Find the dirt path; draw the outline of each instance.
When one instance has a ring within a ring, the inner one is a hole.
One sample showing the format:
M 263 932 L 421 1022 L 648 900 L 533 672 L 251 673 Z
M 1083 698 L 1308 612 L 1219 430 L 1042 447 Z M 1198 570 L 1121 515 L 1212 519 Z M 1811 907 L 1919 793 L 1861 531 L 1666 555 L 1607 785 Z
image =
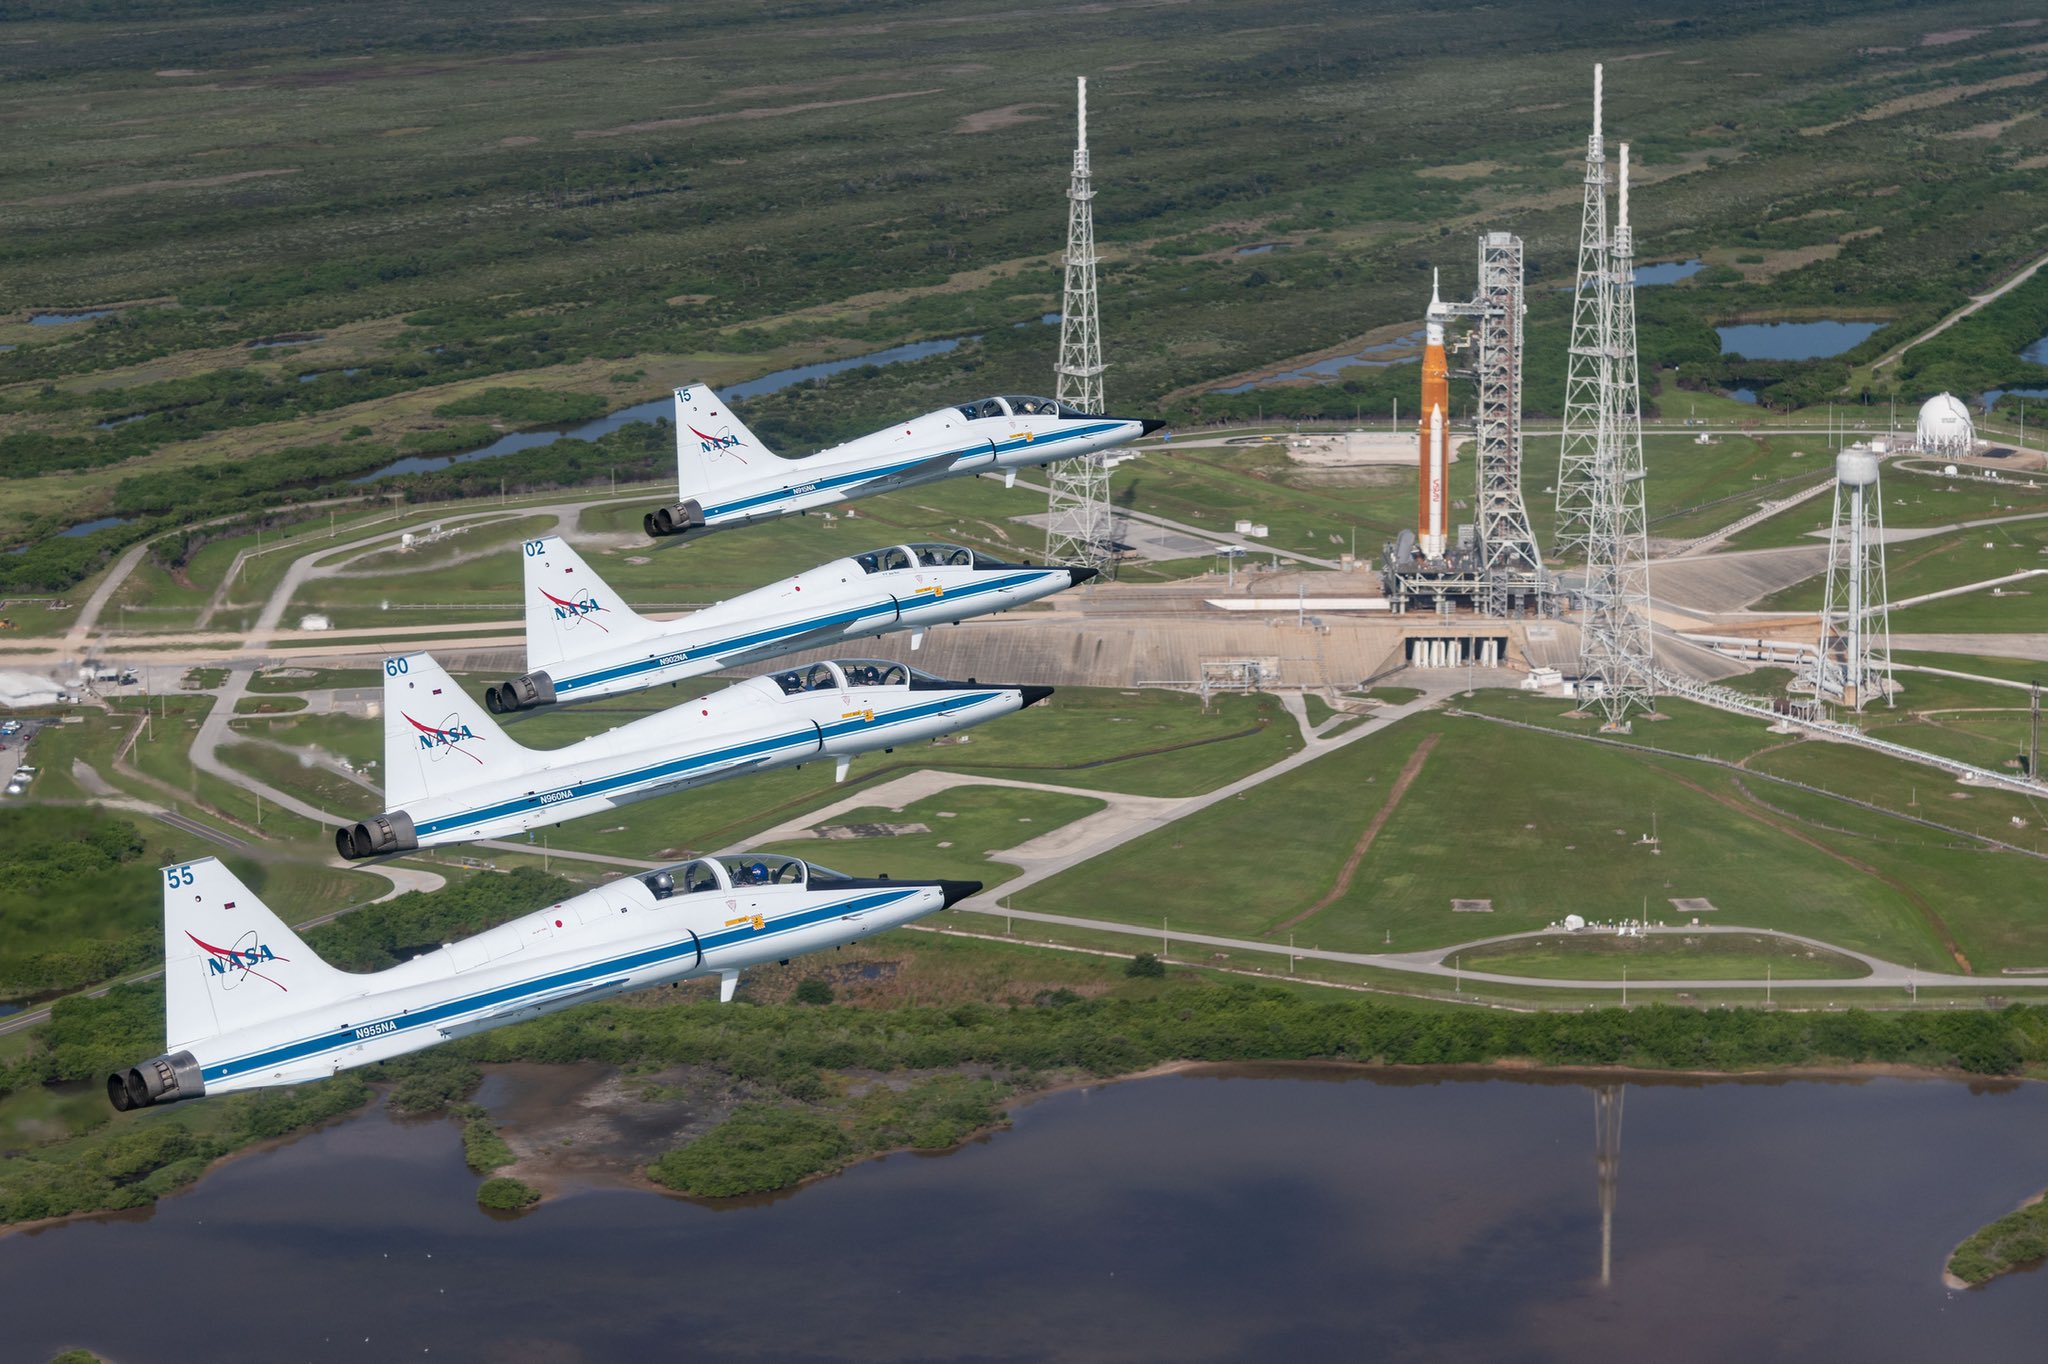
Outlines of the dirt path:
M 1267 935 L 1294 928 L 1344 896 L 1347 892 L 1357 869 L 1384 825 L 1393 814 L 1420 773 L 1429 755 L 1441 736 L 1441 732 L 1433 732 L 1424 737 L 1398 774 L 1385 801 L 1362 833 L 1350 857 L 1341 870 L 1331 890 L 1306 910 L 1266 930 Z
M 1747 802 L 1688 779 L 1668 769 L 1662 769 L 1668 777 L 1684 786 L 1750 818 L 1754 819 L 1897 891 L 1920 911 L 1924 919 L 1964 974 L 1974 974 L 1973 968 L 1938 912 L 1914 890 L 1869 864 L 1847 856 L 1801 830 L 1759 802 Z

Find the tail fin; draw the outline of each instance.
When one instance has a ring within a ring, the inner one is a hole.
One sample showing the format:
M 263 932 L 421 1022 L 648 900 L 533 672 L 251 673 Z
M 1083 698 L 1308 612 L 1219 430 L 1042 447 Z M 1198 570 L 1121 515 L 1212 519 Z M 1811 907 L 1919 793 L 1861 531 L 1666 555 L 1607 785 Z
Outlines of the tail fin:
M 397 810 L 408 802 L 524 773 L 532 765 L 532 752 L 514 743 L 489 716 L 483 703 L 465 694 L 430 655 L 418 653 L 384 659 L 384 771 L 386 810 Z
M 773 455 L 717 395 L 701 384 L 674 390 L 674 401 L 680 498 L 701 500 L 719 487 L 742 482 L 769 471 Z
M 560 536 L 524 542 L 527 668 L 531 671 L 546 670 L 601 648 L 653 637 L 661 628 L 626 606 L 618 596 Z
M 323 962 L 217 858 L 163 868 L 167 1047 L 173 1054 L 202 1040 L 361 993 L 362 981 Z

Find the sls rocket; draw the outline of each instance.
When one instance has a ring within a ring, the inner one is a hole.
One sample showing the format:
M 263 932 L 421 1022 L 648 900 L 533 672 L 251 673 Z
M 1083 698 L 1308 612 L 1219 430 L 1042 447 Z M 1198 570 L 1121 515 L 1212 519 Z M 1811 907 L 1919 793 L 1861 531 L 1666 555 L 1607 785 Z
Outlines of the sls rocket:
M 1432 297 L 1426 316 L 1426 341 L 1423 359 L 1419 432 L 1419 503 L 1417 536 L 1421 553 L 1428 559 L 1440 559 L 1448 548 L 1450 501 L 1448 474 L 1449 449 L 1446 425 L 1448 418 L 1448 369 L 1445 348 L 1445 321 L 1449 315 L 1440 298 L 1436 280 L 1433 274 Z

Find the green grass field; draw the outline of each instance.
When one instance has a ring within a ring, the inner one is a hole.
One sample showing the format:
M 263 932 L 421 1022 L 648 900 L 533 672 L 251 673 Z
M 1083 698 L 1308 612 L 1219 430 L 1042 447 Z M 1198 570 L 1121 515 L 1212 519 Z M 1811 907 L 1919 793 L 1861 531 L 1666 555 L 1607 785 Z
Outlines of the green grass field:
M 1016 867 L 1001 860 L 1002 852 L 1105 808 L 1102 801 L 1089 797 L 994 786 L 963 786 L 901 808 L 867 807 L 830 818 L 828 826 L 871 824 L 924 824 L 930 832 L 790 841 L 771 845 L 768 850 L 796 856 L 856 875 L 886 874 L 898 879 L 976 879 L 993 888 L 1017 874 Z
M 1019 907 L 1145 923 L 1163 913 L 1184 927 L 1253 938 L 1290 929 L 1301 944 L 1361 951 L 1414 948 L 1542 927 L 1563 917 L 1679 919 L 1673 899 L 1705 898 L 1716 907 L 1711 922 L 1777 928 L 1904 960 L 1947 961 L 1952 943 L 1981 972 L 2048 954 L 2025 912 L 2040 865 L 1849 806 L 1762 786 L 1759 806 L 1727 771 L 1446 717 L 1411 718 L 1233 801 L 1190 817 L 1019 896 Z M 1399 768 L 1429 732 L 1441 736 L 1407 796 L 1386 821 L 1346 893 L 1313 915 Z M 1758 760 L 1869 800 L 1880 780 L 1842 759 L 1870 754 L 1806 743 Z M 1453 914 L 1453 899 L 1492 901 L 1490 914 Z
M 1578 935 L 1559 935 L 1465 948 L 1457 953 L 1457 964 L 1468 970 L 1550 979 L 1620 979 L 1624 973 L 1630 982 L 1672 980 L 1849 979 L 1869 974 L 1863 964 L 1840 955 L 1765 936 L 1734 934 L 1627 937 L 1589 932 Z

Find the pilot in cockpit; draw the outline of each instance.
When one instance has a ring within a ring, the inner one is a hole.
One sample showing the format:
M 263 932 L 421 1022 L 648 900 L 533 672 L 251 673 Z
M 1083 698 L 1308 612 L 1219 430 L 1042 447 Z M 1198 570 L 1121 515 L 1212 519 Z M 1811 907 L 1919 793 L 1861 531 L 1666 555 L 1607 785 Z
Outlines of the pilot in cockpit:
M 665 870 L 655 873 L 647 882 L 656 901 L 668 899 L 674 894 L 675 887 L 673 874 Z

